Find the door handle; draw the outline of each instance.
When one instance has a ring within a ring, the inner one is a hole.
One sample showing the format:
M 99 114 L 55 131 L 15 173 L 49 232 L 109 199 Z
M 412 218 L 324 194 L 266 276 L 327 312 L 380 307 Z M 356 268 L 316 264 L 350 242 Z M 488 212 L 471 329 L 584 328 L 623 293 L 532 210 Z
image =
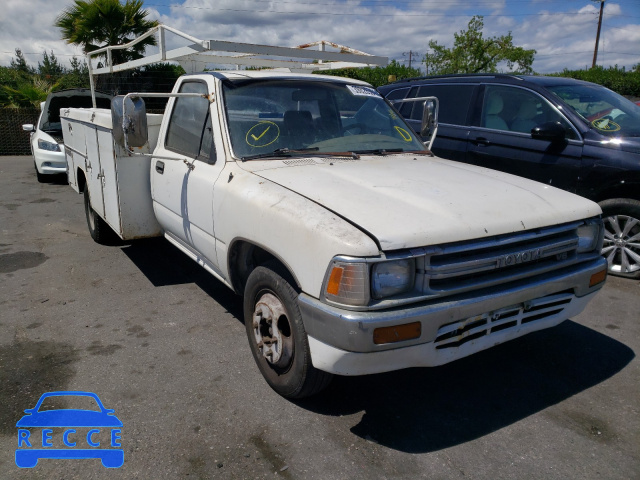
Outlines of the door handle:
M 164 162 L 160 161 L 157 161 L 155 167 L 156 172 L 160 173 L 158 174 L 163 174 L 164 170 Z
M 473 140 L 472 141 L 473 144 L 477 146 L 486 146 L 490 145 L 490 144 L 489 140 L 484 137 L 478 137 Z

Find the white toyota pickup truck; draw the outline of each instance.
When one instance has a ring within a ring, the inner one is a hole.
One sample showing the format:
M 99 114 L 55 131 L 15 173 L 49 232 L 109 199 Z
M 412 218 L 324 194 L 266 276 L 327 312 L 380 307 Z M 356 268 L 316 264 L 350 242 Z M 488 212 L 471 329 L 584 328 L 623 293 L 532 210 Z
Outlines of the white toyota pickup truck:
M 363 375 L 411 367 L 441 365 L 538 330 L 552 327 L 581 312 L 605 282 L 607 263 L 599 254 L 603 237 L 600 207 L 595 203 L 553 187 L 503 173 L 434 157 L 392 106 L 367 84 L 346 78 L 274 72 L 225 71 L 186 75 L 179 79 L 163 115 L 146 114 L 142 98 L 131 95 L 117 99 L 111 109 L 63 109 L 61 114 L 71 187 L 84 195 L 89 230 L 96 241 L 105 243 L 115 234 L 126 240 L 161 235 L 238 294 L 244 296 L 244 318 L 250 347 L 261 373 L 272 388 L 285 397 L 298 398 L 315 394 L 325 387 L 333 375 Z

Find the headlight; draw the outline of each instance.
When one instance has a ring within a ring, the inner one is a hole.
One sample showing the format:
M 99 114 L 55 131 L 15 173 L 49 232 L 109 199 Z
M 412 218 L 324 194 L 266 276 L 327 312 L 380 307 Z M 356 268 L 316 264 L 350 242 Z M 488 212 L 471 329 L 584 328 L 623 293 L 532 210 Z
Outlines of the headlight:
M 50 142 L 40 139 L 38 141 L 38 148 L 43 150 L 50 151 L 59 152 L 61 151 L 59 145 L 55 143 Z
M 372 296 L 377 299 L 385 298 L 409 291 L 413 288 L 415 273 L 415 267 L 414 258 L 391 261 L 387 261 L 374 264 L 372 271 Z
M 578 247 L 577 251 L 578 253 L 591 251 L 597 248 L 601 235 L 602 231 L 600 223 L 588 223 L 577 228 L 578 242 Z
M 336 257 L 330 265 L 325 278 L 324 287 L 324 296 L 328 301 L 350 306 L 367 306 L 372 298 L 379 300 L 413 290 L 415 278 L 415 260 L 411 258 L 383 261 L 373 261 L 360 258 Z

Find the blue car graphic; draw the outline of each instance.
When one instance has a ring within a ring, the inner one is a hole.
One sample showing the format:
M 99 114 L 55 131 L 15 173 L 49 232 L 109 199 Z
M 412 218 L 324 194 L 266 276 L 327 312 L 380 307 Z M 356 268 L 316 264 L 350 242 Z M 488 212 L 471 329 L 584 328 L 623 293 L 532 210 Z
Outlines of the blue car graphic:
M 111 447 L 120 447 L 120 428 L 124 425 L 114 414 L 114 410 L 105 408 L 97 395 L 91 392 L 73 391 L 46 392 L 40 398 L 34 408 L 25 410 L 26 414 L 17 422 L 18 432 L 18 448 L 15 453 L 16 466 L 23 468 L 34 468 L 40 458 L 57 459 L 77 459 L 100 458 L 103 466 L 107 468 L 117 468 L 122 466 L 124 462 L 123 448 L 98 448 L 101 443 L 94 441 L 94 436 L 100 433 L 100 428 L 110 429 Z M 94 399 L 100 410 L 72 409 L 59 409 L 39 411 L 42 404 L 47 398 L 60 396 L 71 397 L 89 397 Z M 70 438 L 71 434 L 75 434 L 76 427 L 91 427 L 86 436 L 88 445 L 95 448 L 75 448 L 76 442 L 71 443 Z M 63 436 L 65 446 L 70 448 L 52 448 L 51 437 L 52 428 L 66 428 Z M 27 428 L 40 427 L 47 429 L 42 431 L 42 448 L 31 448 L 30 436 L 30 432 Z

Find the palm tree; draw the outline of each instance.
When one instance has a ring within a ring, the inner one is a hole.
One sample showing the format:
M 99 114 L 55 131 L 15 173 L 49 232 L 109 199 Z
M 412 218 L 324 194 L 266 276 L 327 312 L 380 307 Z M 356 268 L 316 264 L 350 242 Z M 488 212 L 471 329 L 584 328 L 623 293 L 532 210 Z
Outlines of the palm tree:
M 58 83 L 52 83 L 44 79 L 36 77 L 27 82 L 22 82 L 14 87 L 4 85 L 0 86 L 0 103 L 3 107 L 10 108 L 40 108 L 40 104 L 45 101 L 48 95 L 57 87 Z
M 62 30 L 62 38 L 70 44 L 81 46 L 85 54 L 108 45 L 121 45 L 129 42 L 159 24 L 157 21 L 146 20 L 148 12 L 142 8 L 143 0 L 126 0 L 124 4 L 117 0 L 74 0 L 74 4 L 66 9 L 57 17 L 54 25 Z M 116 50 L 112 52 L 112 64 L 122 63 L 131 60 L 141 58 L 147 46 L 156 45 L 156 39 L 151 36 L 127 50 Z

